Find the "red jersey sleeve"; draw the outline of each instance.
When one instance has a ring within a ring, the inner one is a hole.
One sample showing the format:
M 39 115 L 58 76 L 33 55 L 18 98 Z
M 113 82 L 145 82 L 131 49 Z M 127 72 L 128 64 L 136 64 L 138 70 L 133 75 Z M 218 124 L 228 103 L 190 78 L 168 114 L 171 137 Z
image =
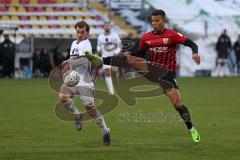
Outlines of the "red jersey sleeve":
M 174 31 L 175 42 L 179 44 L 184 44 L 187 38 L 185 35 L 183 35 L 180 33 Z

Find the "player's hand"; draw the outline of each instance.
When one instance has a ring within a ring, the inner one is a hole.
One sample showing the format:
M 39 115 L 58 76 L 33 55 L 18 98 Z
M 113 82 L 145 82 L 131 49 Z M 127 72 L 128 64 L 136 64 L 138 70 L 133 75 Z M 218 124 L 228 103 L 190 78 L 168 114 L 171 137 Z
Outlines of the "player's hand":
M 65 65 L 69 62 L 66 60 L 62 62 L 62 65 Z
M 195 53 L 192 54 L 192 59 L 194 60 L 197 65 L 199 65 L 201 61 L 201 58 L 199 54 Z
M 64 61 L 62 63 L 62 74 L 63 74 L 70 69 L 70 64 L 69 66 L 68 60 Z

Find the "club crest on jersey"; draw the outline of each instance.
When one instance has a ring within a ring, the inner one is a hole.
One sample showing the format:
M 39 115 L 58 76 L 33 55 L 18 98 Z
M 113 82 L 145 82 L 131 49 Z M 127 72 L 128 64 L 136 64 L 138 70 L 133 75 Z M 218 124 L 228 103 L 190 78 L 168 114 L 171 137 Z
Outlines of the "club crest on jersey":
M 167 38 L 163 38 L 163 42 L 164 44 L 168 44 L 169 39 Z
M 146 42 L 149 46 L 151 43 L 150 41 L 146 41 Z

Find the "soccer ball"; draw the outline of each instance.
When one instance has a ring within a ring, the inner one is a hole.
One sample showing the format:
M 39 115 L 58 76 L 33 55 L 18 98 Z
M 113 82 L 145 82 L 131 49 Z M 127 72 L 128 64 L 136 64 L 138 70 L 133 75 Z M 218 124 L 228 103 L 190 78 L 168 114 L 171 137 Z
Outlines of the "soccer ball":
M 63 78 L 63 82 L 66 86 L 71 87 L 73 87 L 77 85 L 80 79 L 80 77 L 77 71 L 73 70 L 71 71 L 66 72 Z

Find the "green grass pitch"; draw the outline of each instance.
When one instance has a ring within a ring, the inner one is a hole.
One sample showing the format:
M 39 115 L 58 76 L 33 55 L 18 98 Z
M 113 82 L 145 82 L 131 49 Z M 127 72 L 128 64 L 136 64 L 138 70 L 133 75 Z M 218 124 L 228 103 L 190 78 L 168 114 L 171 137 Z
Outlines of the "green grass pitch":
M 171 116 L 178 114 L 173 108 L 165 95 L 152 98 L 138 99 L 137 106 L 131 108 L 125 104 L 121 99 L 117 108 L 113 111 L 104 116 L 111 130 L 112 145 L 109 147 L 102 147 L 102 138 L 99 130 L 94 121 L 89 121 L 84 123 L 84 129 L 79 132 L 75 130 L 73 122 L 66 122 L 58 120 L 54 113 L 54 108 L 57 103 L 57 93 L 50 89 L 48 85 L 47 79 L 17 80 L 5 79 L 0 79 L 0 160 L 34 160 L 38 159 L 65 160 L 139 160 L 206 159 L 212 160 L 240 159 L 240 78 L 179 78 L 180 88 L 183 102 L 190 108 L 193 121 L 201 136 L 201 142 L 196 146 L 192 141 L 183 123 L 171 118 Z M 136 113 L 157 115 L 158 113 L 164 115 L 171 115 L 169 119 L 158 120 L 140 122 L 135 119 L 129 119 L 125 117 L 126 113 L 130 115 L 136 115 Z M 105 84 L 103 80 L 97 82 L 97 88 L 104 88 Z

